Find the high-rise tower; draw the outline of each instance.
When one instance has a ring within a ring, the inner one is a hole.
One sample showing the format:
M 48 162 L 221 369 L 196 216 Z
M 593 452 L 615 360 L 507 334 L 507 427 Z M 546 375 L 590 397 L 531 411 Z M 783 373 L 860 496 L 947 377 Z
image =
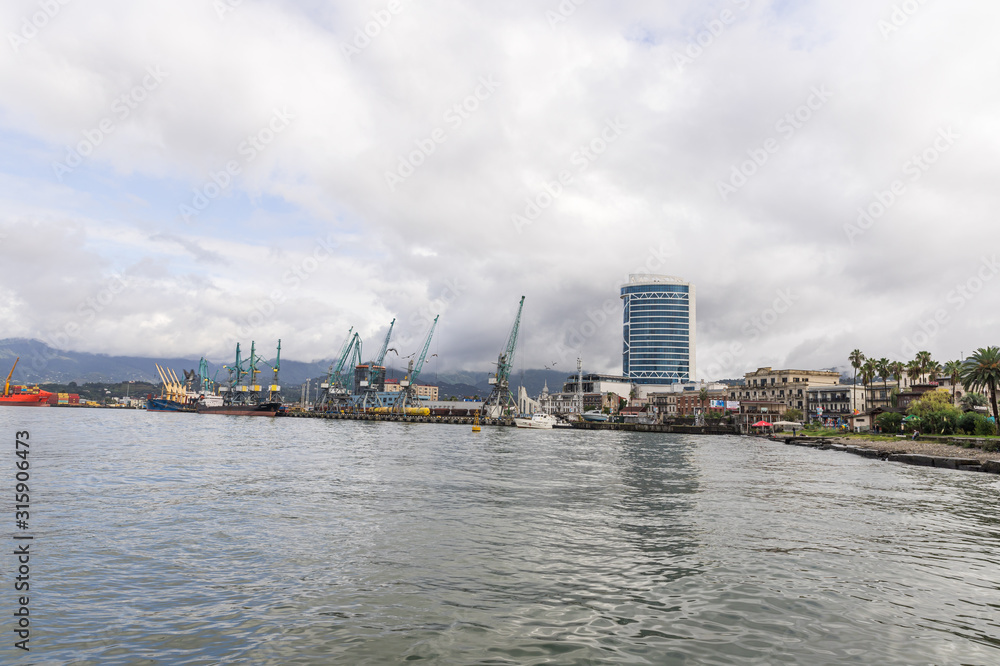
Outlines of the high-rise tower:
M 693 382 L 695 374 L 695 286 L 677 277 L 661 275 L 633 274 L 621 288 L 621 296 L 624 306 L 623 331 L 623 374 L 637 384 L 666 384 Z

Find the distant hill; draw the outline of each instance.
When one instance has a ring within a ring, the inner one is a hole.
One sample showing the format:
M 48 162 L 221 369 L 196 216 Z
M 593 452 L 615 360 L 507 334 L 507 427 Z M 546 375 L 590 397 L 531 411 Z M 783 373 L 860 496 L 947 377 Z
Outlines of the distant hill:
M 17 383 L 82 384 L 89 382 L 112 383 L 127 381 L 143 381 L 156 384 L 160 381 L 154 363 L 172 369 L 182 378 L 182 370 L 198 369 L 200 359 L 155 357 L 118 356 L 58 350 L 41 341 L 21 338 L 0 339 L 0 381 L 4 378 L 17 357 L 21 359 L 11 379 Z M 433 373 L 425 371 L 420 378 L 420 383 L 439 386 L 442 397 L 476 395 L 487 396 L 491 389 L 486 371 L 468 371 Z M 326 379 L 331 360 L 305 362 L 281 359 L 280 379 L 287 396 L 297 396 L 301 385 L 311 378 L 313 387 Z M 559 392 L 569 373 L 543 369 L 516 371 L 510 377 L 511 388 L 515 392 L 522 381 L 530 397 L 537 397 L 546 381 L 551 392 Z M 227 375 L 220 363 L 209 362 L 209 374 L 221 380 Z M 401 372 L 397 370 L 389 376 L 399 378 Z
M 59 384 L 95 382 L 112 383 L 132 380 L 156 383 L 160 381 L 154 362 L 173 370 L 183 378 L 182 370 L 198 369 L 200 358 L 179 358 L 116 356 L 57 350 L 40 341 L 20 338 L 0 339 L 0 379 L 5 378 L 16 358 L 21 357 L 11 381 L 22 383 L 52 383 Z M 282 359 L 280 373 L 281 384 L 299 385 L 309 378 L 325 374 L 330 364 L 328 360 L 307 363 Z M 209 373 L 221 379 L 225 377 L 227 371 L 221 369 L 222 364 L 209 362 Z

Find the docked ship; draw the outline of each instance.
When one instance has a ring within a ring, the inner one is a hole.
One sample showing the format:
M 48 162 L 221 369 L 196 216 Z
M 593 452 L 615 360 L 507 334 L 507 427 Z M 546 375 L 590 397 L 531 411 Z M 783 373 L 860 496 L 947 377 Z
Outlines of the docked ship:
M 271 368 L 273 372 L 272 384 L 265 386 L 257 384 L 257 377 L 264 371 L 257 369 L 260 362 L 270 365 L 255 353 L 255 343 L 251 342 L 251 353 L 249 359 L 242 359 L 239 342 L 237 344 L 235 361 L 232 366 L 222 366 L 230 373 L 226 385 L 219 387 L 220 396 L 213 396 L 213 401 L 209 403 L 207 395 L 195 403 L 195 410 L 200 414 L 259 416 L 276 416 L 284 410 L 278 382 L 281 343 L 279 339 L 275 363 Z
M 41 389 L 37 386 L 31 387 L 11 384 L 12 375 L 19 361 L 18 357 L 6 378 L 0 400 L 0 406 L 49 406 L 53 393 Z
M 212 381 L 207 377 L 208 371 L 207 361 L 202 357 L 198 372 L 184 370 L 185 382 L 181 382 L 174 371 L 155 364 L 162 381 L 163 390 L 159 397 L 147 396 L 146 405 L 146 410 L 154 412 L 197 412 L 199 407 L 214 407 L 223 405 L 222 396 L 215 394 L 211 389 Z

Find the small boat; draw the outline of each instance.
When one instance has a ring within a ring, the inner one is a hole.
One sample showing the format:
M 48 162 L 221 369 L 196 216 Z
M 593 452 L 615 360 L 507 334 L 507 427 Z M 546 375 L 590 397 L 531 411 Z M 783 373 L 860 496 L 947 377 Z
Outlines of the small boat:
M 605 414 L 598 410 L 589 410 L 591 411 L 584 412 L 582 416 L 584 420 L 591 422 L 606 422 L 610 419 L 609 415 Z
M 514 422 L 517 428 L 542 429 L 552 429 L 556 423 L 556 419 L 552 416 L 547 414 L 536 413 L 527 418 L 514 418 Z

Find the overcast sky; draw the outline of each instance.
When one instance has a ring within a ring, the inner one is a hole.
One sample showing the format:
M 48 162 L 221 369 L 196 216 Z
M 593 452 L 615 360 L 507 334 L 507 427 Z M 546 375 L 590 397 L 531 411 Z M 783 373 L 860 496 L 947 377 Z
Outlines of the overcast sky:
M 640 270 L 679 276 L 697 285 L 697 366 L 700 379 L 733 377 L 762 365 L 814 368 L 844 365 L 855 346 L 874 357 L 907 358 L 919 347 L 943 361 L 999 341 L 1000 215 L 1000 4 L 983 0 L 670 1 L 449 3 L 430 0 L 355 2 L 271 0 L 9 0 L 0 6 L 5 42 L 0 53 L 0 337 L 33 337 L 76 351 L 228 358 L 237 339 L 269 349 L 281 337 L 284 357 L 308 360 L 334 356 L 351 325 L 374 347 L 396 317 L 396 346 L 404 356 L 419 346 L 434 314 L 441 315 L 433 350 L 438 369 L 485 369 L 504 343 L 521 295 L 525 295 L 518 366 L 572 369 L 579 354 L 590 371 L 621 372 L 621 282 Z

